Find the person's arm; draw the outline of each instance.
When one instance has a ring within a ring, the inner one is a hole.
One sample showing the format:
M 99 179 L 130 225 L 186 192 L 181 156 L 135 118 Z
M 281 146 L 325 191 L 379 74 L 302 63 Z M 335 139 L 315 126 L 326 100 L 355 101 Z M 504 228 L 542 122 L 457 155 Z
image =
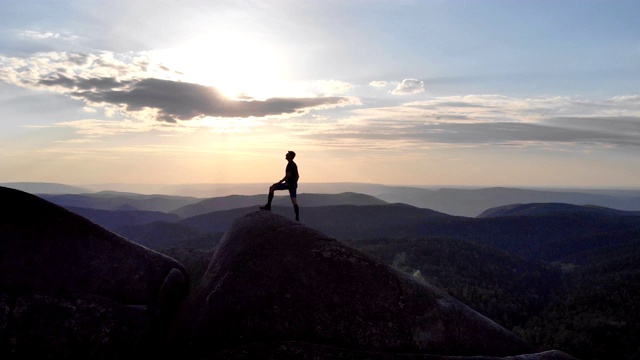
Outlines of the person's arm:
M 291 172 L 289 170 L 289 166 L 287 166 L 287 168 L 285 170 L 285 175 L 281 180 L 274 184 L 280 184 L 284 182 L 286 182 L 286 180 L 290 178 L 291 174 Z
M 286 172 L 285 176 L 279 181 L 275 184 L 279 184 L 285 182 L 291 175 L 291 173 L 290 172 Z

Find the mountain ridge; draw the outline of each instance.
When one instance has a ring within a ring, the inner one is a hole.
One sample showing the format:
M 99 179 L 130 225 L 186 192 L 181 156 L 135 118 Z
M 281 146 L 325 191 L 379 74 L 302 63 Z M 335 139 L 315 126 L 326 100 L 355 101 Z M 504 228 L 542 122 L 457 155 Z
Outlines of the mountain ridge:
M 458 216 L 476 217 L 484 211 L 491 208 L 518 203 L 557 202 L 579 205 L 593 205 L 628 211 L 640 211 L 640 188 L 597 188 L 577 187 L 573 188 L 488 186 L 453 187 L 449 186 L 403 186 L 366 183 L 342 183 L 304 183 L 298 188 L 299 192 L 326 194 L 353 192 L 373 196 L 388 203 L 404 203 L 422 208 L 426 208 Z M 112 184 L 71 186 L 67 193 L 113 192 L 124 191 L 128 193 L 185 197 L 200 200 L 232 195 L 266 196 L 268 185 L 262 184 L 244 184 L 183 184 L 171 185 L 149 184 Z M 5 183 L 29 193 L 51 195 L 64 195 L 64 190 L 68 185 L 52 183 Z M 152 207 L 143 207 L 139 205 L 131 205 L 140 210 L 157 210 L 168 211 L 176 209 Z M 65 203 L 70 206 L 91 207 L 80 203 Z
M 91 208 L 101 210 L 118 210 L 124 207 L 143 211 L 158 211 L 169 212 L 173 209 L 202 200 L 198 198 L 157 194 L 149 195 L 108 191 L 93 193 L 69 194 L 36 194 L 46 200 L 62 206 L 68 207 Z
M 464 189 L 444 188 L 436 190 L 409 188 L 400 188 L 395 191 L 377 195 L 377 197 L 386 201 L 401 202 L 420 207 L 428 208 L 454 215 L 475 217 L 490 208 L 507 205 L 521 203 L 556 202 L 579 205 L 598 205 L 623 210 L 640 211 L 640 195 L 632 190 L 628 196 L 603 195 L 596 193 L 581 192 L 577 189 L 572 191 L 558 191 L 500 187 L 490 187 L 477 189 Z
M 267 195 L 230 195 L 226 196 L 210 198 L 199 201 L 195 203 L 186 205 L 177 209 L 170 211 L 170 213 L 177 214 L 183 218 L 196 216 L 216 211 L 227 210 L 252 206 L 260 206 L 265 204 L 267 199 Z M 313 207 L 333 205 L 375 205 L 388 204 L 386 202 L 370 195 L 352 192 L 342 192 L 344 193 L 330 194 L 302 193 L 298 194 L 298 202 L 305 207 Z M 291 204 L 290 199 L 288 195 L 280 195 L 274 197 L 272 205 L 277 206 L 286 206 Z
M 640 211 L 627 211 L 592 205 L 577 205 L 562 203 L 529 203 L 527 204 L 513 204 L 487 209 L 477 216 L 477 218 L 482 218 L 506 216 L 532 216 L 536 215 L 571 214 L 578 214 L 578 213 L 599 215 L 640 216 Z

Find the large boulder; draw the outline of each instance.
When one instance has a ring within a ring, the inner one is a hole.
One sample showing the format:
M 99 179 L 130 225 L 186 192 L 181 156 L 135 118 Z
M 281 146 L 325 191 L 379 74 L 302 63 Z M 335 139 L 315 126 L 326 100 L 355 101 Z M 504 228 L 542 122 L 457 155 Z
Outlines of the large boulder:
M 180 308 L 170 332 L 170 341 L 184 358 L 204 359 L 229 354 L 227 349 L 255 344 L 289 342 L 388 354 L 425 354 L 449 356 L 505 356 L 534 353 L 534 348 L 510 332 L 438 289 L 321 233 L 282 216 L 265 211 L 256 211 L 236 219 L 221 241 L 199 286 L 187 298 Z
M 97 349 L 106 354 L 103 344 L 131 347 L 137 340 L 126 338 L 143 333 L 147 336 L 167 326 L 189 290 L 189 278 L 183 266 L 173 259 L 129 241 L 59 206 L 22 191 L 0 187 L 0 306 L 0 358 L 5 351 L 18 356 L 28 350 L 35 356 L 41 355 L 54 358 L 69 358 L 64 354 L 76 354 L 78 358 L 92 358 L 92 351 Z M 79 338 L 87 339 L 82 346 L 69 350 Z M 88 328 L 98 329 L 96 336 L 83 335 Z M 49 346 L 36 338 L 51 340 Z M 66 332 L 67 342 L 61 339 Z M 42 352 L 32 353 L 41 347 Z M 130 335 L 121 335 L 130 330 Z

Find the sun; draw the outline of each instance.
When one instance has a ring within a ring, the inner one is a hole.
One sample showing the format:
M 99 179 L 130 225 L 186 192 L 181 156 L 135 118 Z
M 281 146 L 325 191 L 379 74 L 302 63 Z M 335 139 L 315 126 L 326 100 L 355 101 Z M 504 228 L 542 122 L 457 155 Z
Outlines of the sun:
M 285 84 L 290 78 L 288 71 L 286 52 L 283 48 L 269 42 L 264 38 L 252 34 L 235 31 L 226 31 L 206 34 L 193 37 L 183 47 L 155 52 L 159 61 L 172 70 L 179 71 L 182 76 L 181 80 L 214 87 L 224 94 L 231 98 L 240 98 L 247 97 L 262 99 L 283 95 Z

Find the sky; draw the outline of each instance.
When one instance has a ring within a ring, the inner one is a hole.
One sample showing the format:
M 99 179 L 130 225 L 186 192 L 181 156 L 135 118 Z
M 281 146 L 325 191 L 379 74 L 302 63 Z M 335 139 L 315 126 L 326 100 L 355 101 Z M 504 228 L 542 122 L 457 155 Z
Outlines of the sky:
M 640 187 L 640 2 L 636 0 L 368 0 L 275 0 L 271 1 L 159 0 L 0 0 L 0 182 L 50 182 L 74 185 L 108 183 L 155 184 L 239 183 L 272 183 L 284 177 L 286 151 L 295 150 L 302 184 L 326 182 L 358 182 L 397 185 L 560 187 Z

